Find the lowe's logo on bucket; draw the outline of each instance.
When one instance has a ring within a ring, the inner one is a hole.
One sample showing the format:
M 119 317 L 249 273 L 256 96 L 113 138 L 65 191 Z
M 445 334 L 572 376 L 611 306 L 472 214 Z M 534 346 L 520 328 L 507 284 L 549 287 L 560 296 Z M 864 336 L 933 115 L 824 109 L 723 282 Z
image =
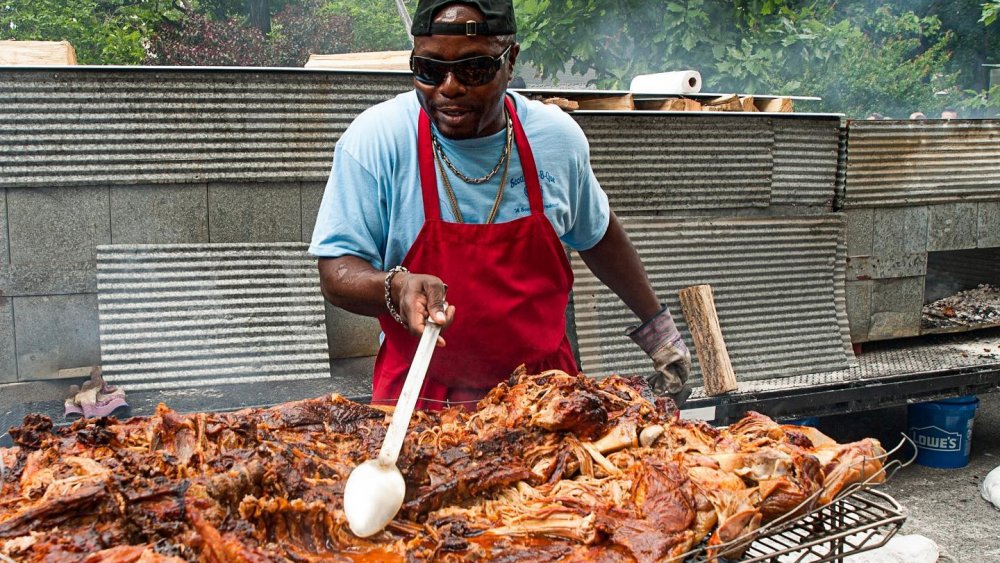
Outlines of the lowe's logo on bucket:
M 963 437 L 961 433 L 955 433 L 947 431 L 935 426 L 926 426 L 928 427 L 914 428 L 911 429 L 912 437 L 918 447 L 929 450 L 942 451 L 961 451 L 962 441 Z

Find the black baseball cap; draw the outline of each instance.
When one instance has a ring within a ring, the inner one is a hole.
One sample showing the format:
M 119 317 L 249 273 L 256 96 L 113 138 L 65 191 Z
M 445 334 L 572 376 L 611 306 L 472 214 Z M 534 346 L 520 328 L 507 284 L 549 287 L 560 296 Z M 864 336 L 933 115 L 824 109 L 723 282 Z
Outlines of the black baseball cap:
M 412 36 L 443 35 L 508 35 L 516 33 L 516 25 L 512 0 L 419 0 L 411 25 L 411 32 Z M 453 4 L 462 4 L 476 8 L 484 14 L 485 18 L 483 22 L 449 23 L 433 22 L 434 17 L 441 8 Z

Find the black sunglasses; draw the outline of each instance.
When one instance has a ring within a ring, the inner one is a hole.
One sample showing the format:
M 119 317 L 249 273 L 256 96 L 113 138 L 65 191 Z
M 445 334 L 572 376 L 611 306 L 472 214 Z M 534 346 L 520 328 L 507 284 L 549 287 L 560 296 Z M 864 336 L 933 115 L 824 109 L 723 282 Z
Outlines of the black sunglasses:
M 417 80 L 422 83 L 434 86 L 441 84 L 446 78 L 448 73 L 452 73 L 458 81 L 467 86 L 482 86 L 492 81 L 506 60 L 513 45 L 509 45 L 498 57 L 486 56 L 480 56 L 453 61 L 443 61 L 410 54 L 410 68 Z

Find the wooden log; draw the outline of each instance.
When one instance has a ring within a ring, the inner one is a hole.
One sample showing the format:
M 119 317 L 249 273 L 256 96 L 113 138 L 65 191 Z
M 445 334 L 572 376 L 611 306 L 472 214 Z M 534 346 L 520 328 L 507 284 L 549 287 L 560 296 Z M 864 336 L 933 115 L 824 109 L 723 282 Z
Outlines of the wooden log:
M 751 96 L 740 97 L 742 108 L 744 112 L 759 112 L 755 104 L 755 97 Z
M 701 103 L 695 100 L 687 98 L 669 98 L 665 99 L 657 99 L 635 100 L 636 110 L 663 111 L 701 111 L 702 107 Z
M 728 94 L 702 103 L 703 109 L 706 111 L 743 111 L 743 107 L 738 95 L 734 94 Z
M 409 70 L 409 58 L 411 51 L 389 51 L 335 54 L 311 54 L 304 68 L 317 68 L 347 70 Z
M 579 104 L 578 102 L 561 97 L 550 97 L 541 99 L 542 103 L 552 105 L 559 107 L 565 111 L 570 112 L 579 109 Z
M 692 99 L 684 98 L 680 100 L 683 102 L 683 106 L 676 110 L 681 111 L 702 111 L 702 105 L 699 101 Z
M 567 93 L 565 97 L 577 102 L 580 110 L 625 110 L 630 111 L 635 109 L 635 104 L 632 94 L 594 95 L 572 95 Z
M 755 104 L 758 110 L 762 112 L 793 112 L 794 110 L 793 101 L 789 98 L 779 97 L 781 98 L 761 99 L 755 100 Z
M 0 65 L 76 65 L 77 61 L 74 47 L 67 41 L 32 41 L 6 40 L 0 42 Z
M 699 285 L 685 288 L 678 292 L 683 313 L 694 342 L 702 373 L 706 395 L 713 396 L 736 390 L 738 385 L 724 341 L 715 306 L 711 285 Z

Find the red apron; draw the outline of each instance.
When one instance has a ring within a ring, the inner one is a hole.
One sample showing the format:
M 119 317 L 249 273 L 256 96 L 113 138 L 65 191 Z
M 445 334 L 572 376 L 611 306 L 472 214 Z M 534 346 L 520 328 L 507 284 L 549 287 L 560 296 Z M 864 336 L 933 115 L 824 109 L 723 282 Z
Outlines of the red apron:
M 492 387 L 505 380 L 523 362 L 531 374 L 555 368 L 576 374 L 577 367 L 565 330 L 565 312 L 574 276 L 561 243 L 544 212 L 541 188 L 531 150 L 511 100 L 506 100 L 530 205 L 531 215 L 508 222 L 493 224 L 463 224 L 442 221 L 436 173 L 433 159 L 430 119 L 421 109 L 418 127 L 418 155 L 425 222 L 401 265 L 413 272 L 435 275 L 448 284 L 447 302 L 457 307 L 454 321 L 443 335 L 448 345 L 435 349 L 417 408 L 435 410 L 452 404 L 472 408 Z M 373 403 L 395 405 L 419 340 L 386 313 L 378 317 L 384 336 L 374 367 Z

